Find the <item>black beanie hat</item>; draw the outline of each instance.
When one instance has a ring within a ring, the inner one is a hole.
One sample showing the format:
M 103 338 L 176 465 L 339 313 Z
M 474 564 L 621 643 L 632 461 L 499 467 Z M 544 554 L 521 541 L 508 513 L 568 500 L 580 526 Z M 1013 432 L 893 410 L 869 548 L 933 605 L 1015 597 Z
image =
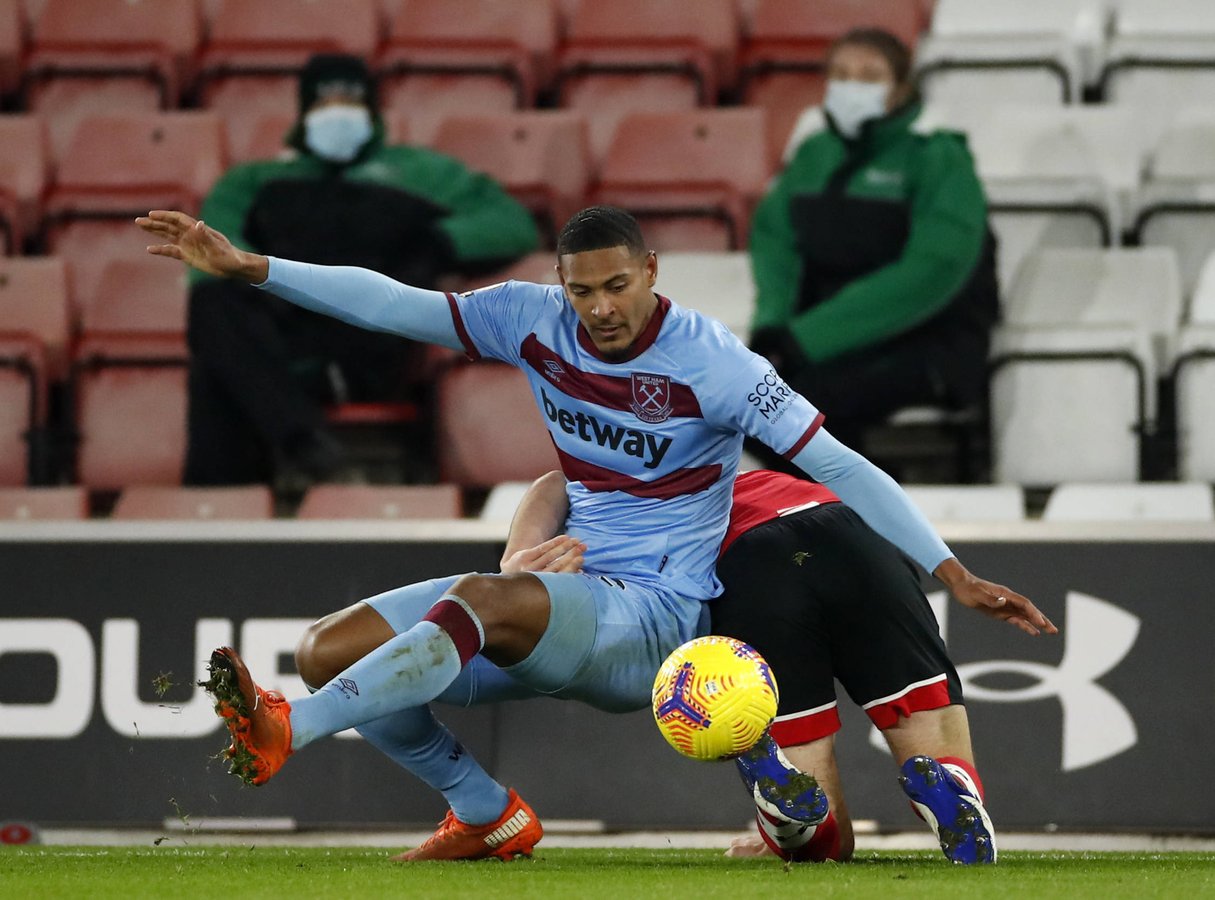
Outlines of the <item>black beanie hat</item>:
M 301 118 L 313 104 L 336 86 L 344 93 L 361 95 L 374 117 L 378 112 L 375 85 L 364 61 L 358 56 L 338 54 L 318 54 L 311 57 L 300 73 L 299 86 L 299 113 Z

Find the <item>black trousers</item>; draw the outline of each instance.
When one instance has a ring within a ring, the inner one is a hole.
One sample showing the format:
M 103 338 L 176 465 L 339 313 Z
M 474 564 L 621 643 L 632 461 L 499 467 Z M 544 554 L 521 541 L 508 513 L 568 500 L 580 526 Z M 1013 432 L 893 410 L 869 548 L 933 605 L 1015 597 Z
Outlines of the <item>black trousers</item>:
M 301 308 L 248 285 L 227 281 L 201 283 L 190 293 L 188 331 L 191 358 L 189 375 L 188 440 L 184 481 L 196 485 L 258 483 L 272 478 L 275 461 L 306 436 L 324 426 L 323 407 L 335 399 L 331 371 L 335 365 L 351 399 L 366 401 L 397 399 L 410 360 L 418 357 L 419 345 L 397 336 L 364 330 Z

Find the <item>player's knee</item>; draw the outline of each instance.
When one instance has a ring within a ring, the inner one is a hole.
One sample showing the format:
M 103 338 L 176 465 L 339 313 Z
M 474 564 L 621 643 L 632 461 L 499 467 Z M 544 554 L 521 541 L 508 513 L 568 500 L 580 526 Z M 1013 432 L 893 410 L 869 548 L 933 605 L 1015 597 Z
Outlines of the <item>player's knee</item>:
M 322 619 L 310 626 L 301 638 L 295 650 L 295 662 L 298 674 L 308 687 L 315 689 L 327 683 L 342 668 L 336 668 L 331 642 L 326 641 L 327 630 L 326 620 Z
M 307 629 L 297 645 L 295 655 L 297 671 L 305 684 L 314 689 L 320 687 L 392 636 L 392 629 L 368 607 L 357 604 L 353 607 L 329 615 L 317 621 Z

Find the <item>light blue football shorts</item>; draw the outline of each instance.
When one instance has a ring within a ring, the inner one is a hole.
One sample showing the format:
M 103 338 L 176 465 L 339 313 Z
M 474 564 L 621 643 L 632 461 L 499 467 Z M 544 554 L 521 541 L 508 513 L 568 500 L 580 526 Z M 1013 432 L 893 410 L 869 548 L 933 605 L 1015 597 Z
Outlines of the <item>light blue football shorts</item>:
M 565 699 L 575 699 L 609 712 L 626 712 L 649 706 L 653 680 L 666 656 L 679 645 L 707 631 L 708 609 L 702 602 L 649 585 L 603 576 L 562 573 L 534 573 L 544 584 L 550 596 L 551 608 L 548 627 L 530 656 L 518 664 L 499 668 L 481 655 L 474 657 L 437 701 L 466 706 L 545 695 Z M 400 587 L 363 601 L 377 611 L 398 634 L 414 626 L 461 575 Z

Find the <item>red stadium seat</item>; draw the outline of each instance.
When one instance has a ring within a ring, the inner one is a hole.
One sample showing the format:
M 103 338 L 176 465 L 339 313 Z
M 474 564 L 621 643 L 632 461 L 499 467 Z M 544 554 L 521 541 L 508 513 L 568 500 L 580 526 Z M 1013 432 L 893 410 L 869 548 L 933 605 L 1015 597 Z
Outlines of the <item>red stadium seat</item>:
M 78 216 L 95 217 L 99 215 L 122 218 L 158 206 L 195 210 L 225 165 L 223 127 L 219 117 L 207 112 L 171 112 L 165 113 L 92 116 L 82 121 L 64 155 L 59 159 L 55 181 L 47 200 L 47 220 L 60 221 Z
M 44 421 L 46 402 L 46 373 L 39 342 L 28 336 L 0 331 L 0 485 L 24 485 L 32 478 L 34 455 L 31 440 Z
M 47 245 L 49 250 L 64 260 L 68 266 L 70 307 L 75 317 L 79 318 L 79 311 L 91 307 L 106 266 L 115 259 L 142 260 L 148 257 L 145 249 L 149 242 L 146 235 L 125 216 L 120 219 L 75 219 L 56 223 L 47 233 Z
M 607 78 L 618 72 L 663 72 L 695 83 L 701 104 L 714 105 L 720 89 L 731 87 L 735 76 L 739 24 L 734 0 L 698 0 L 694 3 L 654 3 L 650 0 L 614 0 L 610 3 L 584 2 L 573 12 L 565 42 L 558 56 L 558 76 L 563 100 L 572 81 L 588 77 Z
M 463 486 L 488 488 L 501 481 L 531 480 L 559 466 L 555 451 L 523 373 L 506 364 L 487 362 L 453 367 L 441 376 L 437 386 L 436 451 L 442 480 Z
M 433 145 L 434 149 L 455 156 L 472 168 L 491 175 L 532 212 L 544 231 L 552 238 L 568 217 L 582 208 L 591 179 L 591 167 L 585 119 L 574 113 L 544 111 L 495 116 L 456 116 L 443 121 Z
M 19 83 L 23 45 L 23 13 L 21 0 L 0 0 L 0 97 L 14 93 Z
M 37 343 L 50 379 L 57 381 L 66 378 L 68 371 L 68 351 L 72 328 L 68 296 L 68 273 L 63 260 L 53 257 L 26 257 L 22 258 L 0 258 L 0 334 L 25 337 Z
M 443 120 L 450 115 L 481 115 L 510 114 L 517 106 L 513 86 L 504 80 L 449 73 L 418 73 L 405 78 L 385 80 L 380 89 L 381 108 L 386 113 L 408 118 L 410 138 L 414 143 L 427 146 L 432 143 Z
M 186 348 L 183 338 L 156 335 L 122 336 L 85 336 L 76 351 L 74 379 L 77 429 L 80 439 L 77 451 L 77 482 L 93 489 L 115 490 L 134 484 L 180 484 L 186 441 Z
M 770 158 L 774 166 L 778 165 L 790 136 L 800 116 L 808 107 L 821 105 L 826 86 L 826 72 L 807 71 L 803 72 L 778 71 L 759 76 L 748 82 L 746 100 L 748 104 L 765 110 L 767 123 L 766 132 Z
M 602 162 L 619 122 L 628 114 L 636 112 L 682 112 L 696 109 L 699 105 L 696 85 L 689 80 L 661 73 L 627 73 L 623 72 L 606 77 L 588 77 L 569 80 L 563 92 L 562 106 L 587 116 L 592 157 L 598 163 Z
M 643 219 L 648 244 L 659 249 L 700 250 L 740 249 L 746 244 L 751 210 L 765 188 L 770 172 L 765 144 L 764 113 L 760 109 L 736 108 L 693 111 L 679 114 L 632 114 L 621 121 L 605 160 L 594 196 L 597 202 L 621 206 Z
M 317 485 L 308 490 L 297 512 L 299 519 L 443 519 L 458 518 L 462 515 L 463 501 L 460 489 L 454 484 L 435 485 Z
M 0 119 L 0 238 L 4 252 L 8 254 L 21 253 L 26 238 L 36 233 L 40 225 L 43 197 L 49 176 L 46 135 L 41 117 L 29 115 L 2 115 Z
M 377 61 L 383 84 L 392 85 L 416 75 L 446 72 L 507 83 L 514 92 L 517 107 L 533 107 L 538 89 L 545 85 L 550 77 L 558 33 L 557 11 L 552 0 L 405 0 L 394 15 L 387 42 Z
M 201 12 L 198 0 L 180 0 L 172 3 L 136 2 L 129 0 L 47 0 L 33 28 L 33 37 L 25 65 L 25 107 L 46 115 L 51 122 L 52 141 L 58 151 L 69 139 L 76 124 L 85 115 L 108 111 L 145 111 L 176 108 L 184 86 L 193 76 L 194 59 L 202 34 Z
M 340 3 L 306 2 L 299 0 L 222 0 L 212 19 L 209 37 L 200 54 L 200 94 L 204 106 L 210 106 L 213 93 L 221 89 L 229 79 L 255 78 L 257 84 L 264 85 L 267 78 L 275 76 L 294 90 L 296 75 L 313 53 L 345 53 L 371 58 L 380 40 L 380 14 L 375 0 L 344 0 Z
M 207 91 L 205 108 L 223 118 L 228 144 L 229 159 L 234 163 L 260 158 L 274 158 L 284 149 L 283 139 L 287 131 L 298 118 L 298 94 L 297 79 L 293 76 L 270 75 L 266 76 L 245 75 L 214 80 Z
M 183 266 L 164 259 L 147 256 L 142 258 L 109 260 L 102 271 L 97 291 L 80 311 L 82 331 L 87 335 L 102 333 L 184 335 L 186 330 L 186 310 L 187 276 Z
M 88 518 L 88 492 L 80 486 L 57 486 L 53 487 L 34 487 L 0 488 L 0 520 L 78 520 Z
M 233 487 L 186 487 L 159 485 L 137 485 L 123 489 L 112 511 L 110 518 L 124 520 L 170 520 L 175 519 L 256 520 L 273 518 L 274 509 L 273 495 L 268 487 L 261 485 Z

